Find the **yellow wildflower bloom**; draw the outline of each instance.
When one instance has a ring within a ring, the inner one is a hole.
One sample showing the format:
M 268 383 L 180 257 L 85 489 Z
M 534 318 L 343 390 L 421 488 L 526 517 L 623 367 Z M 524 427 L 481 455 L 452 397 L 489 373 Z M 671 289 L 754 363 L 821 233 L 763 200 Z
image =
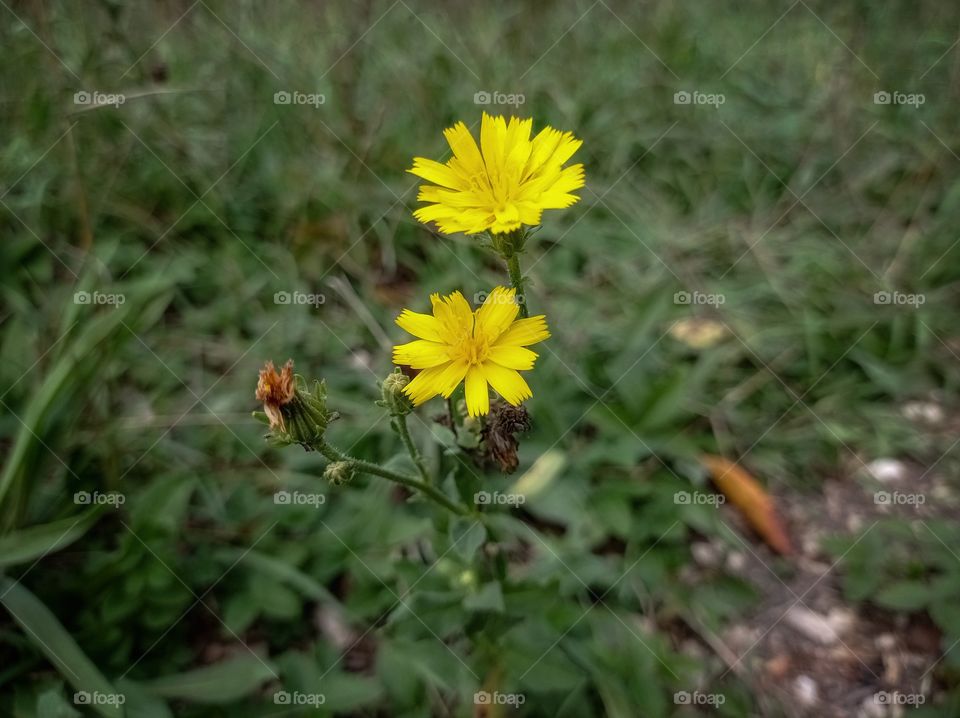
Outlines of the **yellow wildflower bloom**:
M 459 290 L 443 298 L 438 294 L 431 294 L 433 315 L 404 310 L 395 321 L 403 329 L 419 339 L 394 347 L 393 362 L 421 371 L 402 389 L 416 406 L 439 394 L 447 399 L 461 382 L 465 382 L 465 397 L 469 415 L 473 417 L 489 413 L 488 384 L 512 405 L 518 406 L 533 393 L 518 371 L 531 370 L 538 355 L 526 347 L 550 337 L 544 315 L 517 320 L 519 308 L 514 288 L 495 287 L 482 305 L 474 311 Z
M 414 216 L 419 221 L 436 223 L 441 232 L 474 234 L 482 232 L 505 233 L 518 229 L 522 225 L 540 225 L 542 210 L 567 208 L 580 199 L 571 192 L 584 186 L 583 164 L 562 167 L 583 143 L 570 133 L 546 127 L 531 140 L 532 120 L 510 117 L 509 122 L 502 116 L 495 117 L 483 113 L 479 147 L 463 121 L 445 130 L 444 134 L 453 152 L 453 157 L 445 164 L 421 157 L 416 158 L 409 172 L 432 183 L 421 185 L 418 200 L 432 203 L 415 211 Z

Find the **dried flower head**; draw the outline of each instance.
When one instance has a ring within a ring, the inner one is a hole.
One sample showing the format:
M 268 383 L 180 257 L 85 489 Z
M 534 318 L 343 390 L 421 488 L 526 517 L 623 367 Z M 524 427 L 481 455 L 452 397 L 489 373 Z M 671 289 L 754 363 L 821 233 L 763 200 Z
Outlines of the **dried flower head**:
M 519 443 L 515 435 L 530 431 L 531 423 L 526 408 L 522 406 L 512 406 L 503 402 L 496 402 L 482 432 L 484 459 L 496 463 L 502 472 L 510 474 L 517 470 L 519 462 L 518 455 Z
M 269 419 L 271 429 L 287 430 L 281 407 L 291 402 L 295 398 L 296 388 L 293 372 L 293 362 L 291 358 L 278 373 L 272 361 L 267 361 L 259 373 L 259 379 L 256 391 L 255 398 L 263 403 L 264 411 Z

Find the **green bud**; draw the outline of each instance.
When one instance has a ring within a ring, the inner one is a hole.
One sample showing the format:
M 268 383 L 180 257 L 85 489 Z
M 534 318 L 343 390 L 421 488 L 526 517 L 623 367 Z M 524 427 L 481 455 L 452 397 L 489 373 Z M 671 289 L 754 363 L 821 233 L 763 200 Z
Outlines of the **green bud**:
M 381 386 L 383 405 L 389 410 L 391 415 L 400 416 L 410 413 L 413 409 L 413 403 L 403 390 L 409 383 L 410 379 L 398 369 L 386 377 Z

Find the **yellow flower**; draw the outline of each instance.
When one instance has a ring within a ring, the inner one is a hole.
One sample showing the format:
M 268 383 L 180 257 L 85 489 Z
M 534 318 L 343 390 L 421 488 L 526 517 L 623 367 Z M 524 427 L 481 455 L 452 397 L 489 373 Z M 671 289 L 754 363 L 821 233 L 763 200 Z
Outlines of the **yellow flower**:
M 465 382 L 465 397 L 469 415 L 473 417 L 489 413 L 488 384 L 512 405 L 517 406 L 533 395 L 519 371 L 532 369 L 538 355 L 526 347 L 550 337 L 544 315 L 517 320 L 518 307 L 515 290 L 497 286 L 474 312 L 459 290 L 443 298 L 438 294 L 431 295 L 433 314 L 422 314 L 405 309 L 395 321 L 400 327 L 419 339 L 393 348 L 394 363 L 421 370 L 402 390 L 418 406 L 438 394 L 448 398 L 461 382 Z
M 562 167 L 583 143 L 571 134 L 546 127 L 531 140 L 532 120 L 511 117 L 508 123 L 503 116 L 494 117 L 483 113 L 479 148 L 463 121 L 443 131 L 454 156 L 445 164 L 417 156 L 409 172 L 432 183 L 421 186 L 417 200 L 432 203 L 415 211 L 415 218 L 423 222 L 436 222 L 441 232 L 474 234 L 482 232 L 505 233 L 518 229 L 522 225 L 534 226 L 540 223 L 542 210 L 567 208 L 580 199 L 571 192 L 584 186 L 583 164 Z

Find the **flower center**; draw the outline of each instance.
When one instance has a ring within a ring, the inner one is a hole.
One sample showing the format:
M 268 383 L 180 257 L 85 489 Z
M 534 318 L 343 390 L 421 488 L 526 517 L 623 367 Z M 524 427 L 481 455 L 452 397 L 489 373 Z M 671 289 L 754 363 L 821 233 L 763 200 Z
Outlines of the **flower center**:
M 483 337 L 478 337 L 471 335 L 466 335 L 455 345 L 450 349 L 450 359 L 464 361 L 472 366 L 477 366 L 482 364 L 486 360 L 489 353 L 489 342 Z

